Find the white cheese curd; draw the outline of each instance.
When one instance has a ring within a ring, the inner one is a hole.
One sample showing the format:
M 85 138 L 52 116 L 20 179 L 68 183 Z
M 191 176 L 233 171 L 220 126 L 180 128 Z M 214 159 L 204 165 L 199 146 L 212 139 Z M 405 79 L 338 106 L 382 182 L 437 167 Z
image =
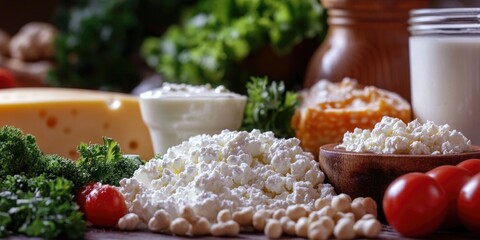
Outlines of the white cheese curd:
M 223 209 L 234 211 L 247 207 L 253 207 L 257 209 L 271 209 L 284 208 L 293 204 L 306 204 L 313 207 L 315 200 L 319 198 L 330 198 L 335 194 L 331 185 L 323 183 L 325 176 L 311 153 L 303 151 L 299 145 L 299 140 L 295 138 L 285 139 L 277 139 L 272 132 L 262 132 L 255 130 L 250 132 L 224 130 L 220 134 L 195 136 L 179 145 L 169 148 L 166 154 L 151 160 L 135 172 L 132 178 L 122 180 L 120 190 L 124 195 L 129 211 L 138 215 L 143 222 L 147 222 L 157 210 L 164 209 L 173 217 L 178 216 L 180 209 L 185 206 L 189 206 L 193 208 L 197 215 L 203 216 L 212 221 L 216 218 L 218 212 Z
M 436 125 L 431 121 L 421 124 L 417 119 L 407 124 L 397 118 L 387 117 L 383 117 L 381 121 L 375 125 L 374 130 L 364 130 L 357 128 L 352 132 L 344 133 L 343 142 L 337 147 L 344 148 L 348 151 L 359 152 L 368 152 L 388 154 L 429 154 L 433 155 L 444 154 L 451 154 L 471 151 L 472 146 L 471 141 L 464 136 L 461 132 L 452 129 L 448 124 L 442 125 Z

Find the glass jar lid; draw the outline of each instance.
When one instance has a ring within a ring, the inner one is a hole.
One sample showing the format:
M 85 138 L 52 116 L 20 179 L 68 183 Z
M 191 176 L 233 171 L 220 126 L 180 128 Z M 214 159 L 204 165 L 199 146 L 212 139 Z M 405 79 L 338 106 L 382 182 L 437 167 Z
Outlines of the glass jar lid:
M 410 18 L 409 22 L 410 26 L 409 31 L 414 35 L 448 34 L 480 34 L 480 8 L 438 8 L 436 9 L 417 9 L 410 11 Z

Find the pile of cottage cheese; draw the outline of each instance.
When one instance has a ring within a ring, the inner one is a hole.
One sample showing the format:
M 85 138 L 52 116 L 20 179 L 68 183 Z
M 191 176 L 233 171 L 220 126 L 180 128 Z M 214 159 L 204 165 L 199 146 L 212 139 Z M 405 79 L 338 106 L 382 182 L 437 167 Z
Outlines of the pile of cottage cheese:
M 433 155 L 444 154 L 451 154 L 471 151 L 472 146 L 470 141 L 460 132 L 456 130 L 452 130 L 448 124 L 442 125 L 436 125 L 431 121 L 422 124 L 416 120 L 406 124 L 401 120 L 397 118 L 387 117 L 383 117 L 381 122 L 377 123 L 372 131 L 357 128 L 352 132 L 348 132 L 344 134 L 343 142 L 337 147 L 344 148 L 348 151 L 361 152 L 368 152 L 388 154 L 429 154 Z
M 166 154 L 151 160 L 135 172 L 132 178 L 122 180 L 120 190 L 123 194 L 130 212 L 138 215 L 143 222 L 147 223 L 152 216 L 157 210 L 164 209 L 173 217 L 177 217 L 182 207 L 191 206 L 197 214 L 213 221 L 221 209 L 228 209 L 232 212 L 250 206 L 256 209 L 271 209 L 284 208 L 293 204 L 305 204 L 313 206 L 315 200 L 321 198 L 330 198 L 335 194 L 331 185 L 323 183 L 325 177 L 311 153 L 304 152 L 299 145 L 299 140 L 295 138 L 285 139 L 276 139 L 272 132 L 262 132 L 255 130 L 250 132 L 224 130 L 221 134 L 213 135 L 197 135 L 179 145 L 170 148 Z

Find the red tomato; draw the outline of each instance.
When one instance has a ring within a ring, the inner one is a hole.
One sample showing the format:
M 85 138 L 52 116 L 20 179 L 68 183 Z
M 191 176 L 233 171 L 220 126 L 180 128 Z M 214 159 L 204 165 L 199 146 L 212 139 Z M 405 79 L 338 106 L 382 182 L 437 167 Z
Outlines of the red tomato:
M 447 196 L 448 206 L 447 216 L 443 224 L 443 228 L 452 228 L 459 227 L 461 224 L 458 217 L 457 208 L 457 201 L 459 193 L 461 189 L 470 179 L 473 175 L 470 171 L 456 166 L 445 165 L 433 169 L 427 172 L 426 174 L 435 179 L 445 191 Z
M 110 185 L 103 185 L 98 188 L 94 188 L 87 196 L 85 203 L 85 213 L 87 220 L 91 222 L 94 226 L 111 227 L 116 226 L 120 218 L 127 214 L 127 209 L 123 195 L 114 187 Z
M 383 199 L 383 207 L 386 219 L 391 226 L 398 231 L 401 235 L 409 237 L 420 237 L 429 235 L 435 232 L 441 225 L 444 220 L 447 213 L 447 198 L 444 190 L 435 180 L 426 174 L 418 173 L 408 173 L 397 178 L 388 186 Z
M 459 195 L 458 200 L 458 214 L 461 221 L 467 229 L 473 232 L 480 233 L 480 173 L 472 177 L 462 188 Z
M 470 159 L 466 160 L 461 162 L 462 163 L 457 164 L 457 166 L 468 170 L 474 175 L 478 173 L 480 173 L 480 159 Z
M 85 207 L 84 209 L 86 199 L 88 194 L 90 194 L 90 193 L 93 189 L 98 188 L 101 186 L 101 183 L 96 182 L 92 182 L 83 187 L 76 193 L 74 198 L 75 202 L 79 205 L 79 209 L 84 213 L 85 213 Z
M 2 68 L 0 68 L 0 88 L 10 88 L 18 86 L 17 81 L 14 76 L 9 70 Z

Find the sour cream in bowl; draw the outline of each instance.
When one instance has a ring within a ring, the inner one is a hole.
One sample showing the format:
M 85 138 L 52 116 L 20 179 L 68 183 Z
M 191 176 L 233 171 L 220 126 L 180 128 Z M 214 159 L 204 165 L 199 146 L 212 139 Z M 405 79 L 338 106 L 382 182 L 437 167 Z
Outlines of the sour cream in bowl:
M 242 123 L 247 97 L 242 95 L 231 92 L 223 86 L 213 88 L 209 85 L 205 85 L 195 86 L 183 84 L 164 83 L 160 88 L 148 91 L 140 94 L 140 108 L 143 120 L 149 128 L 150 133 L 154 147 L 155 154 L 164 154 L 169 147 L 179 144 L 188 139 L 189 137 L 201 134 L 219 134 L 223 129 L 234 130 L 238 130 Z

